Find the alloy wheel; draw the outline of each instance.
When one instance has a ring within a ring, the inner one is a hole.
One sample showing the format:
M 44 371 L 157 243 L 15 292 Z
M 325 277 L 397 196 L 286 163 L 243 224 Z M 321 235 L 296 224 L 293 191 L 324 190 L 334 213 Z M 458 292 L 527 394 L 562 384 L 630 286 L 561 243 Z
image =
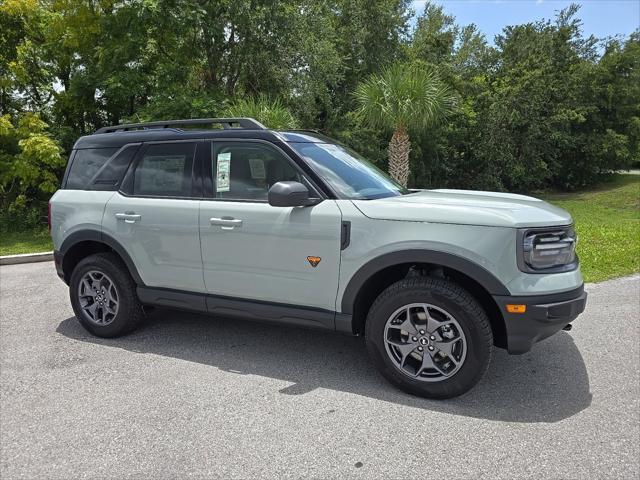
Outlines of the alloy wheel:
M 413 303 L 397 309 L 387 320 L 384 333 L 385 347 L 387 354 L 397 369 L 406 375 L 416 380 L 428 382 L 435 382 L 442 381 L 455 375 L 463 365 L 466 357 L 467 349 L 467 343 L 465 335 L 458 321 L 448 312 L 440 307 L 431 304 L 421 303 Z
M 82 278 L 78 286 L 78 295 L 80 307 L 85 318 L 91 322 L 101 326 L 106 326 L 113 322 L 118 312 L 119 304 L 119 299 L 118 292 L 113 282 L 105 273 L 95 270 L 86 273 Z

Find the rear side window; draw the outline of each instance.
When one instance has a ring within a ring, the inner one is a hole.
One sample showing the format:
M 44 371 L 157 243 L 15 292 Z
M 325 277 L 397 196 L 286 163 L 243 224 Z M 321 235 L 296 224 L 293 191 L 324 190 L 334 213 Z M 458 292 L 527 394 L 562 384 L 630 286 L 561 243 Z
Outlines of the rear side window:
M 150 144 L 140 159 L 135 170 L 133 190 L 133 195 L 150 196 L 190 197 L 192 193 L 192 175 L 194 155 L 196 147 L 196 143 Z
M 105 163 L 118 149 L 116 148 L 103 148 L 99 149 L 80 149 L 76 151 L 67 179 L 65 188 L 70 189 L 88 189 L 90 182 L 98 171 Z

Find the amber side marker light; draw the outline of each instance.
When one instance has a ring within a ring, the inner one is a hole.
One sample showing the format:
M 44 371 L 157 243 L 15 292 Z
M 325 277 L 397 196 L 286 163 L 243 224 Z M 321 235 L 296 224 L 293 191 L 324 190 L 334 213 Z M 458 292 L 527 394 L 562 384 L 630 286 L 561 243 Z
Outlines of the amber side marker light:
M 507 304 L 506 306 L 506 310 L 510 313 L 525 313 L 526 311 L 526 305 L 522 304 Z

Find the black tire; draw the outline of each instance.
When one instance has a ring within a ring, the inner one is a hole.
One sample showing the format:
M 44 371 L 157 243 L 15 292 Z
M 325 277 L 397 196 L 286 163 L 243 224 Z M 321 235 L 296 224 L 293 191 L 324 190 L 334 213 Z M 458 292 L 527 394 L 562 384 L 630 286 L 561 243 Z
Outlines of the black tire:
M 144 317 L 143 309 L 136 293 L 136 285 L 122 260 L 115 253 L 98 253 L 87 257 L 80 261 L 71 274 L 69 289 L 71 303 L 75 314 L 82 326 L 88 331 L 95 336 L 108 338 L 120 336 L 130 332 L 136 328 Z M 79 285 L 85 275 L 92 270 L 105 274 L 112 280 L 118 296 L 118 308 L 117 313 L 107 325 L 100 325 L 90 320 L 84 312 L 80 304 Z
M 462 395 L 478 383 L 488 368 L 493 352 L 493 338 L 489 320 L 484 310 L 475 298 L 454 282 L 439 278 L 427 277 L 411 277 L 394 283 L 381 293 L 370 308 L 365 325 L 365 336 L 368 351 L 374 364 L 384 377 L 403 391 L 426 398 L 443 399 Z M 385 327 L 392 314 L 402 307 L 413 303 L 427 303 L 443 309 L 455 317 L 466 337 L 466 356 L 462 365 L 452 376 L 438 381 L 427 382 L 403 373 L 390 357 L 385 347 Z

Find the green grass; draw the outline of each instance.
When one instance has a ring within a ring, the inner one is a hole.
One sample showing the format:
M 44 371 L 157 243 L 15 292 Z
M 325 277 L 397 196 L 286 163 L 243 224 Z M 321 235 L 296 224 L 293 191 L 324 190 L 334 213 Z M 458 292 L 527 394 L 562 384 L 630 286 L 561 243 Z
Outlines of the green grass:
M 597 282 L 634 273 L 640 271 L 640 175 L 616 175 L 611 181 L 592 190 L 573 193 L 536 195 L 570 212 L 574 219 L 579 238 L 577 250 L 580 258 L 582 272 L 586 282 Z
M 2 231 L 0 234 L 0 255 L 7 255 L 27 253 L 33 253 L 49 251 L 53 249 L 50 236 L 46 225 L 44 228 L 32 231 L 22 232 Z
M 617 175 L 609 182 L 589 191 L 570 193 L 545 193 L 536 195 L 570 212 L 574 219 L 579 236 L 578 252 L 581 260 L 581 268 L 586 281 L 595 282 L 630 274 L 640 271 L 640 175 Z M 1 232 L 0 255 L 41 252 L 53 250 L 47 228 L 28 232 Z

